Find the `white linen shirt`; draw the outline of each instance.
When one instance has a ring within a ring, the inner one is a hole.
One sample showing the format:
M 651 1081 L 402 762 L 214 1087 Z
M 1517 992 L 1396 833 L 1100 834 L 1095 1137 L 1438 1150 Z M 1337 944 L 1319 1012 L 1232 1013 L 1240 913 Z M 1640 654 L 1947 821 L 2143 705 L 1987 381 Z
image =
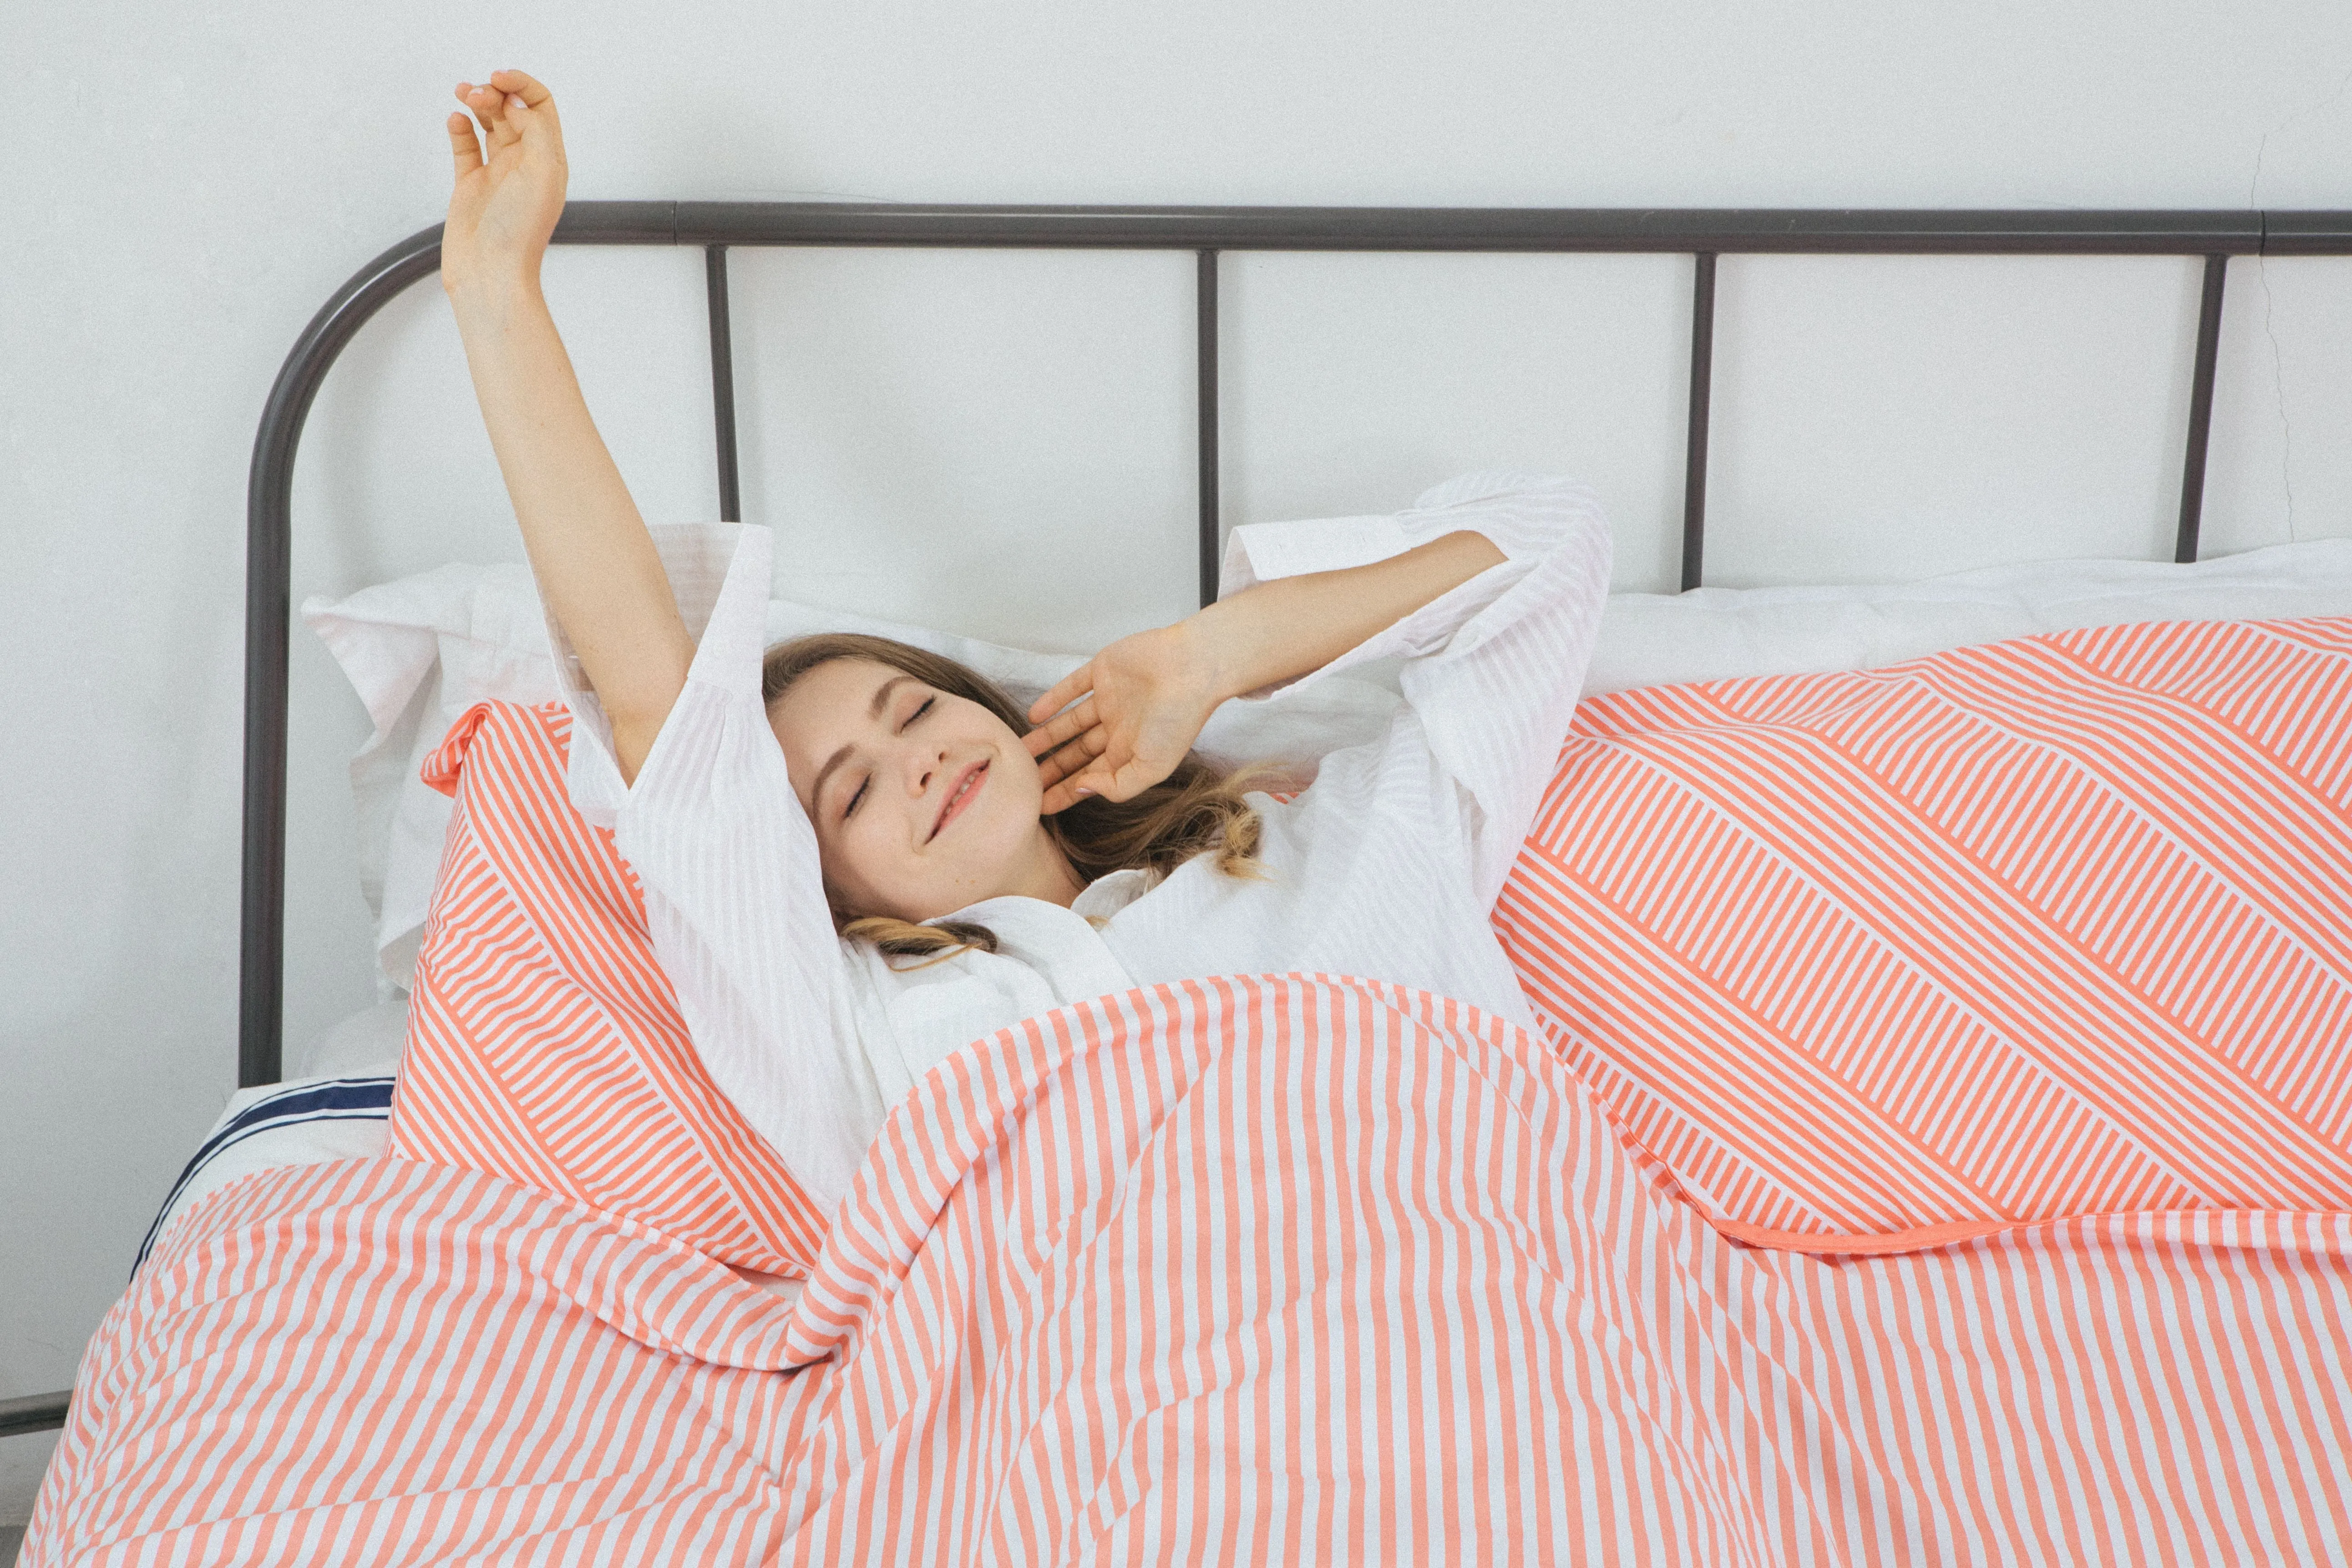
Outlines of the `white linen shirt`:
M 568 778 L 572 801 L 590 821 L 611 827 L 643 890 L 653 945 L 711 1078 L 827 1212 L 842 1197 L 886 1114 L 932 1067 L 966 1044 L 1055 1008 L 1139 986 L 1224 974 L 1323 972 L 1364 976 L 1454 997 L 1531 1028 L 1528 1008 L 1490 925 L 1490 911 L 1530 822 L 1571 719 L 1606 598 L 1610 528 L 1591 491 L 1570 480 L 1478 472 L 1434 487 L 1397 516 L 1239 527 L 1228 542 L 1221 598 L 1265 580 L 1375 561 L 1459 529 L 1482 533 L 1507 558 L 1312 674 L 1237 700 L 1275 704 L 1336 672 L 1391 669 L 1403 700 L 1378 739 L 1326 756 L 1311 785 L 1287 804 L 1256 792 L 1263 878 L 1233 878 L 1200 856 L 1160 879 L 1129 870 L 1098 878 L 1068 908 L 1021 895 L 989 898 L 947 916 L 985 924 L 1000 945 L 902 971 L 870 946 L 841 940 L 827 912 L 814 830 L 794 793 L 760 695 L 772 539 L 766 528 L 733 524 L 657 526 L 652 531 L 697 649 L 685 686 L 631 786 L 621 781 L 606 721 L 559 625 L 549 621 L 560 684 L 574 716 Z

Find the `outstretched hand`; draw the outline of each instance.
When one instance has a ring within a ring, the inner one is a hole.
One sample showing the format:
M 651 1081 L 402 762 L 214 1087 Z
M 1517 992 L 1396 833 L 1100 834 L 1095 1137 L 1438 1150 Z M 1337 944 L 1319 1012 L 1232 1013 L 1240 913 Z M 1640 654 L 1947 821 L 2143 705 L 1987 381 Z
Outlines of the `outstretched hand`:
M 499 70 L 486 86 L 459 82 L 455 94 L 482 122 L 488 147 L 477 138 L 473 118 L 454 112 L 446 120 L 455 163 L 455 186 L 442 239 L 441 273 L 445 288 L 453 292 L 477 283 L 537 278 L 539 265 L 562 209 L 568 175 L 560 124 L 551 93 L 544 86 L 519 70 Z
M 1131 635 L 1108 646 L 1038 699 L 1027 715 L 1039 727 L 1024 737 L 1030 752 L 1040 758 L 1044 814 L 1054 814 L 1089 796 L 1126 801 L 1170 775 L 1181 761 L 1218 703 L 1211 674 L 1181 623 Z

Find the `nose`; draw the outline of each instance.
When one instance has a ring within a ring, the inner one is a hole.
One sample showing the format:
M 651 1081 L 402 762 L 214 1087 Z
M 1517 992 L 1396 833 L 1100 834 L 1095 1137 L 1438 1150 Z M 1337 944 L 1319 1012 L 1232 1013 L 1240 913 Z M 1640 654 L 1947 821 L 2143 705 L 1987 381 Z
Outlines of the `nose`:
M 908 790 L 910 797 L 919 799 L 926 793 L 938 772 L 946 765 L 945 747 L 917 744 L 908 747 Z

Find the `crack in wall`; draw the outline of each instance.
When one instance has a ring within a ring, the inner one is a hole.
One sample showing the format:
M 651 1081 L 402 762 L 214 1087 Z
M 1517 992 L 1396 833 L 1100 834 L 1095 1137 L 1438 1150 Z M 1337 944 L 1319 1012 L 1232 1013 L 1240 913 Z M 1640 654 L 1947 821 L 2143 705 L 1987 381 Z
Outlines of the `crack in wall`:
M 2292 433 L 2284 385 L 2283 351 L 2274 329 L 2274 298 L 2267 278 L 2267 256 L 2256 254 L 2257 277 L 2263 297 L 2263 329 L 2272 350 L 2274 397 L 2282 435 L 2281 474 L 2288 542 L 2297 541 L 2292 480 Z M 2260 135 L 2249 192 L 2249 208 L 2260 211 L 2259 184 L 2269 141 L 2302 119 L 2334 106 L 2352 86 L 2352 69 L 2347 69 L 2330 94 L 2291 112 Z
M 2273 322 L 2273 298 L 2267 279 L 2266 256 L 2256 255 L 2257 276 L 2263 296 L 2263 329 L 2270 344 L 2273 372 L 2274 399 L 2282 437 L 2281 476 L 2284 499 L 2287 542 L 2297 541 L 2292 480 L 2292 434 L 2284 387 L 2283 353 Z
M 2263 324 L 2270 345 L 2273 362 L 2274 399 L 2282 437 L 2281 477 L 2284 501 L 2287 542 L 2294 543 L 2297 538 L 2292 483 L 2292 434 L 2284 387 L 2283 353 L 2273 325 L 2273 296 L 2267 278 L 2267 256 L 2256 253 L 2257 278 L 2263 296 Z M 2291 115 L 2287 120 L 2263 133 L 2257 150 L 2252 178 L 2250 183 L 2249 207 L 2260 211 L 2258 189 L 2263 162 L 2270 137 L 2296 117 Z

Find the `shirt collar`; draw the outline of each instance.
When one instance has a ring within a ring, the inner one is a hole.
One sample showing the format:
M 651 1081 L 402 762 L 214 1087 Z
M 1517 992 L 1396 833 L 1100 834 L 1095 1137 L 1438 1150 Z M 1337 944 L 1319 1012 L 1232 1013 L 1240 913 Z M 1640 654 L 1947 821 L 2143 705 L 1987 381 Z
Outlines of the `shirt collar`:
M 1153 873 L 1139 868 L 1129 868 L 1110 873 L 1096 880 L 1081 892 L 1071 906 L 1073 912 L 1090 919 L 1108 919 L 1151 888 L 1156 880 Z
M 1107 920 L 1156 885 L 1158 878 L 1154 873 L 1139 867 L 1111 872 L 1087 885 L 1068 907 L 1070 913 L 1089 920 Z M 1032 911 L 1040 906 L 1049 909 L 1056 906 L 1025 895 L 1007 894 L 985 899 L 923 923 L 931 925 L 966 920 L 988 925 L 993 918 L 1015 924 L 1031 918 Z

